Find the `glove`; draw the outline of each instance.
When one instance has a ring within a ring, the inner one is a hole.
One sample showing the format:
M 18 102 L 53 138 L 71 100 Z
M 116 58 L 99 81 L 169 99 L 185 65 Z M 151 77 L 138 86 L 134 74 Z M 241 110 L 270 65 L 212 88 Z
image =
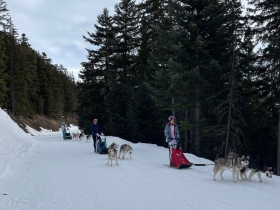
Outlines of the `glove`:
M 99 137 L 100 136 L 97 132 L 96 136 Z
M 103 135 L 105 134 L 101 133 L 102 136 L 105 136 Z

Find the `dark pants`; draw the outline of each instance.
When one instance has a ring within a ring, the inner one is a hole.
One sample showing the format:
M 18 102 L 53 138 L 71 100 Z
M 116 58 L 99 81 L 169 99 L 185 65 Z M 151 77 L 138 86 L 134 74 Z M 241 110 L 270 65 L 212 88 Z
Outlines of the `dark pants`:
M 92 135 L 93 141 L 93 146 L 95 150 L 97 149 L 96 146 L 96 136 L 97 138 L 96 134 L 94 135 Z

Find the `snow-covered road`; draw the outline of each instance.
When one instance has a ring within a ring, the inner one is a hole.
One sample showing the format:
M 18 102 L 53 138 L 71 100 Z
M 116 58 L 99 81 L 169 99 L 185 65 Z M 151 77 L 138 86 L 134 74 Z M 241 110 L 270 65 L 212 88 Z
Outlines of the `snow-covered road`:
M 163 163 L 168 164 L 168 150 L 154 145 L 140 144 L 131 144 L 134 150 L 132 154 L 133 159 L 119 160 L 119 167 L 113 163 L 113 167 L 107 166 L 107 155 L 101 155 L 93 152 L 92 143 L 81 142 L 63 141 L 59 132 L 41 136 L 34 137 L 34 143 L 32 148 L 10 166 L 10 171 L 0 178 L 0 210 L 101 210 L 105 209 L 120 210 L 130 209 L 135 210 L 161 210 L 165 209 L 172 210 L 190 209 L 205 210 L 246 210 L 251 209 L 258 210 L 278 210 L 280 205 L 280 178 L 274 176 L 271 180 L 262 175 L 264 182 L 259 184 L 255 175 L 252 182 L 247 181 L 232 184 L 230 171 L 225 172 L 226 180 L 222 181 L 218 178 L 215 183 L 212 179 L 212 166 L 201 167 L 179 170 L 166 167 Z M 198 158 L 190 154 L 186 154 L 187 158 L 193 163 L 212 163 L 207 160 Z M 120 145 L 129 142 L 113 137 L 107 137 L 108 145 L 114 141 Z

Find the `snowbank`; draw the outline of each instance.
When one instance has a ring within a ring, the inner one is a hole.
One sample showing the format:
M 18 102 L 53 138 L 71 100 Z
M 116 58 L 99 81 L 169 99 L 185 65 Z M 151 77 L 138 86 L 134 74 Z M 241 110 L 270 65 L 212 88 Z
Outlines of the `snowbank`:
M 45 129 L 41 127 L 40 126 L 41 131 L 38 131 L 27 125 L 25 126 L 27 127 L 25 127 L 28 132 L 34 136 L 48 135 L 53 131 L 51 130 Z
M 7 168 L 7 167 L 11 161 L 17 158 L 31 146 L 33 141 L 31 136 L 23 131 L 10 117 L 7 113 L 0 108 L 0 176 L 4 173 Z
M 46 129 L 45 129 L 41 127 L 39 128 L 42 130 L 38 131 L 27 125 L 26 124 L 25 128 L 31 135 L 36 136 L 45 136 L 50 135 L 56 133 L 62 134 L 61 133 L 61 128 L 59 128 L 59 131 L 52 132 L 54 131 Z M 72 134 L 72 132 L 78 133 L 77 132 L 81 133 L 80 132 L 78 126 L 76 126 L 72 124 L 70 124 L 69 128 Z

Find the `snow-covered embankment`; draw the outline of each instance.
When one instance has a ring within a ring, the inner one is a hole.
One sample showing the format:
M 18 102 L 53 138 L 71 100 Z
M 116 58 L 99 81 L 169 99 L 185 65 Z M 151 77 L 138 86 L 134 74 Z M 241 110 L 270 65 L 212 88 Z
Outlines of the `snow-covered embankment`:
M 0 176 L 4 174 L 4 172 L 8 170 L 9 168 L 9 164 L 17 158 L 21 156 L 23 152 L 27 151 L 30 146 L 31 146 L 33 141 L 31 135 L 24 132 L 10 117 L 5 111 L 0 108 Z

